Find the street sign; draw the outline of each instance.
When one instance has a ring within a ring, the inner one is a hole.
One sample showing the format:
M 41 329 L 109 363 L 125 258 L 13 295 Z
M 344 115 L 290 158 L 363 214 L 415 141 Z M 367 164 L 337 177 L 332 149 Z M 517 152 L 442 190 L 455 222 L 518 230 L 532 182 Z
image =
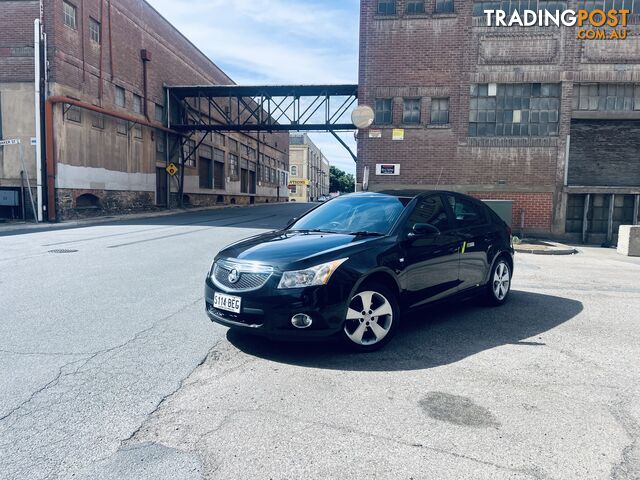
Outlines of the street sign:
M 166 168 L 167 173 L 171 176 L 174 176 L 178 171 L 178 169 L 174 163 L 170 163 Z
M 20 139 L 8 139 L 6 140 L 0 140 L 0 146 L 13 145 L 17 145 L 21 143 Z

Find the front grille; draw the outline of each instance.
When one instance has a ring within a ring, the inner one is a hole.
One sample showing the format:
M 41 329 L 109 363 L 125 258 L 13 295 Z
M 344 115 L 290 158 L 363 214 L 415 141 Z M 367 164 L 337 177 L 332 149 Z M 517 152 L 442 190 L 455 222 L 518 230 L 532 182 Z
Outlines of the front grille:
M 267 270 L 267 267 L 258 267 L 222 262 L 218 262 L 214 267 L 213 278 L 215 283 L 227 290 L 235 292 L 256 290 L 264 286 L 272 274 L 272 270 Z M 237 281 L 232 283 L 229 279 L 230 275 L 235 269 L 237 276 Z M 257 270 L 257 268 L 262 268 L 262 270 Z

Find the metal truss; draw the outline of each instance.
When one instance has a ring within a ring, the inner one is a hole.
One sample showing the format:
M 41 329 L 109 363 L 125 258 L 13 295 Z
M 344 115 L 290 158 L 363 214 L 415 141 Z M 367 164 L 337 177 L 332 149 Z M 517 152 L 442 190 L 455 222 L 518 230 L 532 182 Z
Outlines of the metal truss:
M 169 100 L 168 127 L 172 130 L 183 133 L 223 131 L 249 132 L 308 131 L 323 131 L 330 132 L 356 130 L 350 119 L 351 109 L 357 104 L 358 94 L 358 85 L 273 86 L 233 86 L 176 86 L 166 87 Z

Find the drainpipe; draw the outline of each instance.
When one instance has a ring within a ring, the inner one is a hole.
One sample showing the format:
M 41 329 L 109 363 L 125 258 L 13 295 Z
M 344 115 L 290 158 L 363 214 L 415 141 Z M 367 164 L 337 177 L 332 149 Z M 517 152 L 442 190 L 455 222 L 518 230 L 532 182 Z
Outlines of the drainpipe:
M 35 105 L 35 129 L 36 145 L 35 149 L 36 155 L 36 177 L 37 199 L 37 211 L 35 212 L 38 222 L 42 222 L 43 218 L 43 198 L 42 157 L 41 142 L 42 138 L 41 121 L 41 109 L 42 105 L 41 98 L 41 87 L 42 83 L 41 72 L 41 24 L 39 19 L 34 20 L 34 79 L 35 93 L 34 97 Z
M 148 107 L 148 68 L 147 63 L 151 61 L 152 56 L 150 51 L 146 49 L 141 49 L 141 57 L 143 68 L 143 105 L 143 112 L 146 119 L 149 120 Z
M 54 222 L 57 220 L 55 186 L 55 170 L 56 162 L 54 150 L 54 128 L 53 105 L 60 103 L 65 103 L 105 115 L 177 135 L 181 134 L 165 127 L 163 125 L 145 120 L 141 120 L 137 117 L 124 113 L 111 111 L 94 105 L 63 96 L 53 96 L 48 98 L 45 103 L 45 129 L 46 151 L 48 207 L 47 209 L 49 222 Z

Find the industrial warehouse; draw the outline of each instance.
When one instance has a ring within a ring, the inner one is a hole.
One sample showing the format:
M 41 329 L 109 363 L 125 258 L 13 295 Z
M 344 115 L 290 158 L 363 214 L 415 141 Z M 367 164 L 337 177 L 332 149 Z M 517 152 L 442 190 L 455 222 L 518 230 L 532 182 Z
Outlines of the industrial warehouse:
M 640 195 L 640 15 L 640 2 L 568 1 L 457 1 L 362 0 L 361 5 L 360 54 L 360 102 L 375 107 L 376 119 L 370 130 L 358 133 L 358 179 L 372 190 L 441 188 L 460 191 L 487 200 L 503 200 L 511 203 L 514 229 L 527 235 L 553 236 L 586 243 L 615 243 L 619 225 L 638 223 Z M 548 27 L 488 26 L 485 9 L 502 10 L 510 18 L 519 7 L 534 10 L 588 10 L 625 8 L 626 39 L 615 42 L 578 39 L 574 28 L 552 25 Z
M 33 218 L 33 209 L 40 219 L 61 220 L 99 214 L 120 213 L 180 205 L 202 206 L 275 202 L 287 200 L 288 162 L 288 134 L 212 133 L 185 138 L 167 128 L 170 108 L 164 86 L 185 84 L 230 85 L 233 81 L 144 0 L 87 0 L 79 1 L 2 1 L 3 15 L 16 19 L 0 31 L 0 138 L 20 139 L 20 148 L 9 146 L 0 147 L 0 218 Z M 34 99 L 34 78 L 40 77 L 40 98 Z M 34 31 L 34 21 L 41 20 L 41 35 Z M 40 131 L 47 133 L 45 142 L 37 142 Z M 41 56 L 40 68 L 34 67 L 34 56 Z M 39 169 L 34 158 L 48 164 Z M 175 120 L 178 109 L 170 112 Z M 41 129 L 35 129 L 36 122 L 41 122 Z

